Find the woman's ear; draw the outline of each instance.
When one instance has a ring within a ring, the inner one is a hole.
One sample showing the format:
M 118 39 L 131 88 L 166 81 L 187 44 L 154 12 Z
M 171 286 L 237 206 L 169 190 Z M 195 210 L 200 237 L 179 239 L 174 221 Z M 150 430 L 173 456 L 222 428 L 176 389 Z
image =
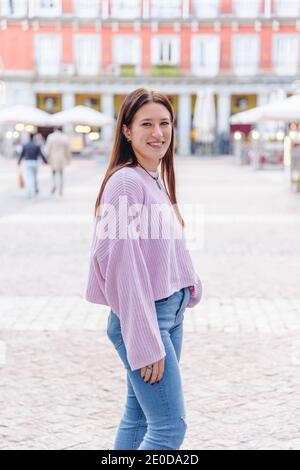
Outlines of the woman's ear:
M 126 138 L 128 137 L 127 134 L 128 130 L 127 132 L 127 126 L 125 125 L 123 125 L 122 129 L 123 133 Z
M 123 133 L 125 137 L 127 140 L 128 141 L 132 140 L 130 138 L 130 133 L 127 126 L 125 125 L 123 125 Z

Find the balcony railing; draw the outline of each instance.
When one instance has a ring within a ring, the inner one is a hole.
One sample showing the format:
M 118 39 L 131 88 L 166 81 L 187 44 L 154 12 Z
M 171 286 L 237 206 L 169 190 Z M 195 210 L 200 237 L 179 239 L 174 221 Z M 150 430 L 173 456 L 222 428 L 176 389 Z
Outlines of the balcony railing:
M 115 64 L 110 64 L 106 67 L 103 70 L 103 72 L 112 74 L 118 76 L 125 76 L 123 77 L 130 76 L 128 77 L 136 76 L 141 74 L 141 69 L 140 65 L 132 64 L 119 64 L 113 63 Z
M 160 64 L 156 64 L 158 65 L 152 65 L 150 72 L 151 75 L 156 76 L 177 76 L 181 75 L 181 70 L 179 66 L 175 65 L 171 65 L 165 64 L 167 65 Z
M 256 77 L 265 81 L 270 80 L 275 81 L 278 77 L 285 78 L 289 81 L 294 79 L 300 76 L 300 64 L 288 63 L 283 65 L 275 62 L 272 66 L 265 66 L 261 65 L 254 70 L 246 69 L 239 69 L 232 65 L 224 66 L 210 75 L 206 74 L 206 69 L 200 69 L 195 65 L 184 64 L 179 66 L 173 66 L 151 65 L 143 68 L 138 65 L 130 65 L 103 64 L 95 74 L 85 73 L 83 69 L 79 72 L 74 64 L 55 64 L 55 68 L 36 63 L 33 70 L 31 71 L 32 77 L 41 80 L 51 78 L 55 80 L 59 77 L 70 80 L 78 78 L 92 81 L 96 78 L 105 77 L 110 77 L 121 78 L 131 77 L 173 79 L 183 77 L 186 79 L 197 79 L 214 82 L 224 79 L 238 82 L 244 78 L 248 80 Z M 20 79 L 22 72 L 11 69 L 3 69 L 1 74 L 13 77 L 15 72 Z M 31 76 L 28 71 L 24 72 L 24 77 L 27 78 Z
M 300 0 L 232 0 L 231 9 L 219 0 L 166 0 L 130 0 L 128 4 L 120 0 L 0 0 L 0 17 L 5 18 L 73 18 L 87 20 L 94 20 L 98 18 L 104 20 L 126 20 L 133 21 L 137 19 L 151 21 L 155 20 L 170 21 L 192 19 L 202 20 L 223 18 L 252 19 L 257 17 L 300 18 Z

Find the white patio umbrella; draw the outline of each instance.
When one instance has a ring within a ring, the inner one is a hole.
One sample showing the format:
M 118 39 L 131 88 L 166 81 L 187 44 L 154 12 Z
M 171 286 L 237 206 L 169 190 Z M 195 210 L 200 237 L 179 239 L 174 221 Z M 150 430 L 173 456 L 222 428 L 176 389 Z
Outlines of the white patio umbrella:
M 295 120 L 296 121 L 300 120 L 300 95 L 294 95 L 294 96 L 287 98 L 284 100 L 276 103 L 272 103 L 263 113 L 263 120 L 286 121 L 291 121 Z
M 257 107 L 245 112 L 236 114 L 229 119 L 232 124 L 249 124 L 270 121 L 296 121 L 300 120 L 300 95 L 296 95 L 274 103 L 270 103 L 262 106 Z
M 0 110 L 0 123 L 5 124 L 15 124 L 19 123 L 28 125 L 41 126 L 47 126 L 51 125 L 51 116 L 47 113 L 35 107 L 19 105 L 8 107 Z
M 215 108 L 214 97 L 213 93 L 211 89 L 207 89 L 202 91 L 197 94 L 194 116 L 193 121 L 193 125 L 196 129 L 196 141 L 206 144 L 211 144 L 214 140 L 214 135 L 216 123 L 216 113 Z
M 256 107 L 246 111 L 238 113 L 234 115 L 230 118 L 230 123 L 233 124 L 253 124 L 261 121 L 262 111 L 263 106 L 260 107 Z
M 84 125 L 94 127 L 101 127 L 105 125 L 114 123 L 114 119 L 91 108 L 84 106 L 76 106 L 72 108 L 52 115 L 51 119 L 52 125 L 63 125 L 67 124 L 78 125 Z
M 286 98 L 286 91 L 281 88 L 276 88 L 278 89 L 273 89 L 269 94 L 268 99 L 268 104 L 280 102 L 285 100 Z

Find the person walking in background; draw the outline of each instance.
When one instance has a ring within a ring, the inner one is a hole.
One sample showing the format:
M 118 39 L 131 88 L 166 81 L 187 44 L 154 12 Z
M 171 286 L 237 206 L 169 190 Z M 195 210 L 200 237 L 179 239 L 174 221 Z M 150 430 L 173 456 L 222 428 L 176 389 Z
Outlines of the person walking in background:
M 60 197 L 63 195 L 64 183 L 64 170 L 67 165 L 71 162 L 71 153 L 68 136 L 63 133 L 62 127 L 57 127 L 53 133 L 48 136 L 46 143 L 45 151 L 52 171 L 53 185 L 51 193 L 55 194 L 58 185 Z
M 34 140 L 35 134 L 30 134 L 30 141 L 23 146 L 21 154 L 18 160 L 18 166 L 20 166 L 23 159 L 25 164 L 25 181 L 26 197 L 30 198 L 39 193 L 38 180 L 38 159 L 40 156 L 46 165 L 48 163 L 42 151 L 40 146 Z

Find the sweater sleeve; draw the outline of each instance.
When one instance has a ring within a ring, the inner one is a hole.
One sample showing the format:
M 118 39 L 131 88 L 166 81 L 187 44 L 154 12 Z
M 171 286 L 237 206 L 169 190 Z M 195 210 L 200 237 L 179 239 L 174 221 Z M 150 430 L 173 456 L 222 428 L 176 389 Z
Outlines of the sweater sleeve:
M 166 355 L 159 328 L 151 282 L 140 244 L 139 236 L 135 238 L 129 235 L 125 238 L 121 238 L 118 234 L 116 239 L 104 239 L 102 231 L 106 222 L 102 219 L 97 231 L 96 252 L 96 258 L 101 274 L 105 281 L 104 285 L 105 295 L 112 310 L 120 318 L 121 331 L 127 354 L 127 358 L 132 371 L 136 370 L 160 360 Z M 138 204 L 141 209 L 143 202 L 143 190 L 133 178 L 126 174 L 113 175 L 113 182 L 108 181 L 105 202 L 111 204 L 117 217 L 120 204 L 120 196 L 126 196 L 127 200 L 128 214 L 133 204 Z M 135 226 L 141 223 L 140 212 L 135 220 Z M 120 220 L 116 223 L 117 233 L 120 228 Z M 128 220 L 129 224 L 133 223 L 129 215 Z M 107 221 L 115 218 L 108 217 Z
M 192 308 L 200 302 L 202 298 L 203 292 L 203 288 L 202 283 L 200 279 L 198 273 L 197 276 L 197 281 L 192 288 L 190 299 L 188 305 L 187 303 L 187 308 Z

